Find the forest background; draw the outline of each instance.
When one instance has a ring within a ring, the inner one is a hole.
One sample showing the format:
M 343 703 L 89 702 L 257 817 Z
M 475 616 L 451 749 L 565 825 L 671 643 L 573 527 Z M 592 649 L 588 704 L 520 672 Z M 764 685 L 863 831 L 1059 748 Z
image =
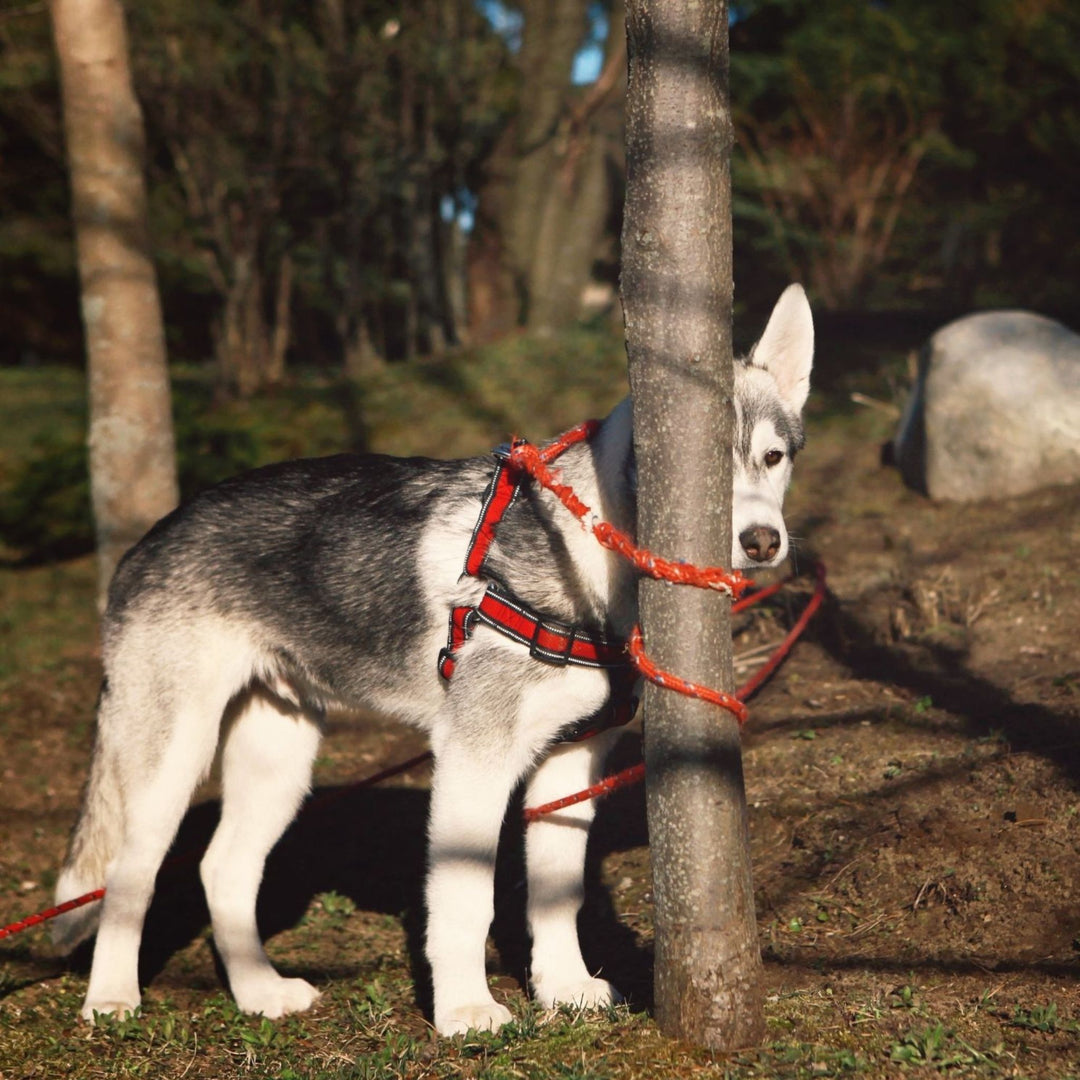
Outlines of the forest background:
M 615 299 L 623 173 L 624 26 L 621 5 L 584 0 L 411 0 L 212 0 L 194 5 L 144 0 L 127 6 L 135 84 L 146 118 L 151 224 L 173 360 L 217 363 L 223 385 L 242 395 L 277 379 L 291 363 L 357 370 L 491 340 L 521 327 L 548 334 Z M 754 0 L 731 6 L 731 94 L 738 135 L 734 158 L 736 295 L 742 312 L 759 313 L 788 279 L 802 280 L 823 312 L 920 311 L 947 314 L 985 306 L 1015 305 L 1065 317 L 1075 309 L 1080 271 L 1080 144 L 1080 9 L 1065 0 L 966 0 L 962 3 Z M 83 362 L 56 66 L 45 3 L 4 0 L 0 22 L 0 365 Z
M 593 0 L 208 0 L 197 5 L 143 0 L 127 5 L 133 82 L 145 117 L 150 226 L 172 370 L 182 496 L 240 469 L 275 457 L 369 446 L 372 424 L 395 422 L 369 390 L 415 370 L 459 387 L 479 363 L 493 367 L 490 379 L 516 384 L 518 359 L 482 348 L 500 342 L 523 355 L 526 341 L 579 353 L 575 366 L 607 381 L 620 365 L 617 292 L 624 171 L 625 22 L 621 2 Z M 1080 285 L 1080 108 L 1080 8 L 1066 0 L 967 0 L 963 3 L 756 0 L 731 6 L 731 88 L 737 142 L 733 152 L 736 346 L 743 348 L 786 282 L 799 279 L 810 291 L 821 344 L 816 384 L 912 347 L 949 318 L 980 307 L 1013 306 L 1073 319 Z M 2 0 L 0 29 L 0 369 L 28 409 L 46 370 L 52 417 L 84 411 L 82 387 L 62 388 L 56 367 L 82 370 L 84 354 L 57 68 L 45 2 Z M 82 420 L 75 426 L 48 423 L 5 436 L 0 462 L 0 542 L 31 561 L 88 551 L 93 544 Z M 345 387 L 346 427 L 299 446 L 229 406 L 312 375 Z M 428 453 L 474 452 L 443 434 Z M 584 325 L 605 331 L 584 343 L 561 337 Z

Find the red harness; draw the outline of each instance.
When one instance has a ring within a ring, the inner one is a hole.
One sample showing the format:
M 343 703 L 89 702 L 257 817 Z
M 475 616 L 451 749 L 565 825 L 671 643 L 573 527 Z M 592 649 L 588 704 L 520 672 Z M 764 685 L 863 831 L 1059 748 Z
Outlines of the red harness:
M 471 636 L 479 622 L 528 647 L 530 657 L 555 666 L 574 665 L 608 670 L 611 683 L 611 699 L 600 713 L 586 720 L 584 730 L 576 730 L 569 738 L 582 739 L 606 729 L 629 722 L 637 705 L 632 693 L 636 675 L 627 656 L 626 642 L 546 618 L 492 582 L 477 605 L 456 606 L 451 609 L 447 645 L 439 651 L 438 673 L 449 682 L 456 667 L 456 653 Z M 496 528 L 514 502 L 529 476 L 509 463 L 510 447 L 504 446 L 493 451 L 497 465 L 483 497 L 481 511 L 467 550 L 463 575 L 484 578 L 485 561 L 495 538 Z M 589 438 L 597 428 L 595 421 L 582 425 L 544 452 L 550 462 L 571 444 Z

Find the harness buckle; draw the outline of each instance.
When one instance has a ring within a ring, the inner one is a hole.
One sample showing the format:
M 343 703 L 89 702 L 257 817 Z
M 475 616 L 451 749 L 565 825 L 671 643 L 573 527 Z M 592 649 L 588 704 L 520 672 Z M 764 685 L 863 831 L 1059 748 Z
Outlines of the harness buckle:
M 569 664 L 577 633 L 576 626 L 538 619 L 532 633 L 529 648 L 530 657 L 560 667 Z M 565 639 L 565 645 L 557 651 L 539 643 L 540 634 L 545 631 L 554 635 L 562 635 Z
M 437 662 L 437 669 L 441 677 L 448 682 L 451 677 L 456 663 L 456 659 L 453 646 L 448 645 L 441 648 L 438 655 Z

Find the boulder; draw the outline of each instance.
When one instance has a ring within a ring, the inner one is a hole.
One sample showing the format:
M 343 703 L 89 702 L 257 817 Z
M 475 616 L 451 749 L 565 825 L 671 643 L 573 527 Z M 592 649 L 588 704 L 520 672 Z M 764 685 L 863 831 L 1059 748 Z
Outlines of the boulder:
M 1052 319 L 1024 311 L 996 311 L 964 316 L 936 332 L 921 352 L 918 377 L 893 440 L 892 456 L 907 483 L 935 499 L 964 501 L 1015 496 L 1043 487 L 1080 481 L 1080 336 Z

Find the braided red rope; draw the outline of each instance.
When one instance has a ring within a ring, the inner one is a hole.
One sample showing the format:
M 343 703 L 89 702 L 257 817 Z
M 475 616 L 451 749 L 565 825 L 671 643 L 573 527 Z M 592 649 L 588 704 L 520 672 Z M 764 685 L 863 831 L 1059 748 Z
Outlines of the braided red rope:
M 562 483 L 559 474 L 548 467 L 549 463 L 575 443 L 588 439 L 599 429 L 597 421 L 588 421 L 565 433 L 542 450 L 523 440 L 515 440 L 508 455 L 511 466 L 527 473 L 540 485 L 554 494 L 576 519 L 589 529 L 603 546 L 623 556 L 641 573 L 663 581 L 728 592 L 735 599 L 752 583 L 739 572 L 717 567 L 699 568 L 688 563 L 666 559 L 637 546 L 627 534 L 597 517 L 568 484 Z M 645 653 L 640 626 L 634 626 L 627 645 L 630 660 L 640 675 L 655 684 L 710 703 L 730 711 L 741 726 L 747 720 L 746 706 L 734 695 L 691 682 L 658 667 Z
M 55 906 L 46 910 L 0 928 L 0 939 L 13 935 L 70 911 L 101 899 L 105 893 L 105 888 L 99 888 L 83 895 Z
M 736 693 L 739 698 L 744 700 L 757 691 L 760 687 L 775 671 L 787 655 L 825 599 L 827 589 L 826 570 L 823 563 L 817 562 L 814 567 L 816 582 L 814 592 L 808 604 L 784 639 L 770 657 Z M 767 589 L 755 594 L 751 599 L 755 602 L 771 592 Z
M 569 486 L 562 483 L 557 473 L 547 467 L 551 461 L 573 444 L 591 437 L 600 428 L 597 421 L 588 421 L 562 435 L 542 451 L 524 441 L 515 441 L 510 454 L 510 463 L 525 472 L 554 495 L 605 547 L 625 557 L 641 573 L 671 583 L 727 591 L 734 599 L 733 613 L 778 592 L 785 582 L 777 582 L 741 600 L 737 599 L 752 583 L 740 573 L 717 567 L 700 569 L 688 563 L 667 560 L 635 545 L 628 535 L 596 517 Z M 686 680 L 660 668 L 645 654 L 640 626 L 633 627 L 627 646 L 630 659 L 639 674 L 655 684 L 730 710 L 741 727 L 749 715 L 742 699 L 753 693 L 777 668 L 824 599 L 825 587 L 824 566 L 817 564 L 818 585 L 810 604 L 771 659 L 734 695 Z M 640 781 L 644 777 L 645 765 L 641 762 L 578 793 L 523 811 L 527 823 L 556 811 Z
M 664 581 L 727 592 L 736 598 L 751 585 L 751 581 L 738 572 L 716 567 L 699 568 L 686 562 L 669 560 L 636 546 L 628 535 L 609 523 L 598 518 L 568 485 L 562 483 L 558 472 L 549 468 L 547 464 L 574 443 L 588 438 L 597 428 L 595 420 L 572 429 L 541 451 L 526 441 L 515 441 L 508 457 L 512 466 L 525 472 L 554 495 L 589 530 L 603 546 L 623 556 L 642 574 Z
M 823 563 L 815 566 L 817 581 L 815 590 L 806 608 L 767 662 L 742 686 L 737 689 L 735 697 L 745 711 L 744 701 L 758 690 L 788 654 L 823 601 L 826 594 L 826 573 Z M 640 782 L 645 776 L 645 762 L 640 762 L 583 790 L 551 802 L 523 810 L 525 822 L 530 824 L 543 817 L 576 804 L 609 794 L 620 788 Z M 735 608 L 742 610 L 774 594 L 788 582 L 785 580 L 759 590 L 739 601 Z
M 645 654 L 640 626 L 636 625 L 631 632 L 627 647 L 632 663 L 642 677 L 663 688 L 673 690 L 687 696 L 702 700 L 731 712 L 741 727 L 748 719 L 748 711 L 744 703 L 735 695 L 691 682 L 660 668 Z

